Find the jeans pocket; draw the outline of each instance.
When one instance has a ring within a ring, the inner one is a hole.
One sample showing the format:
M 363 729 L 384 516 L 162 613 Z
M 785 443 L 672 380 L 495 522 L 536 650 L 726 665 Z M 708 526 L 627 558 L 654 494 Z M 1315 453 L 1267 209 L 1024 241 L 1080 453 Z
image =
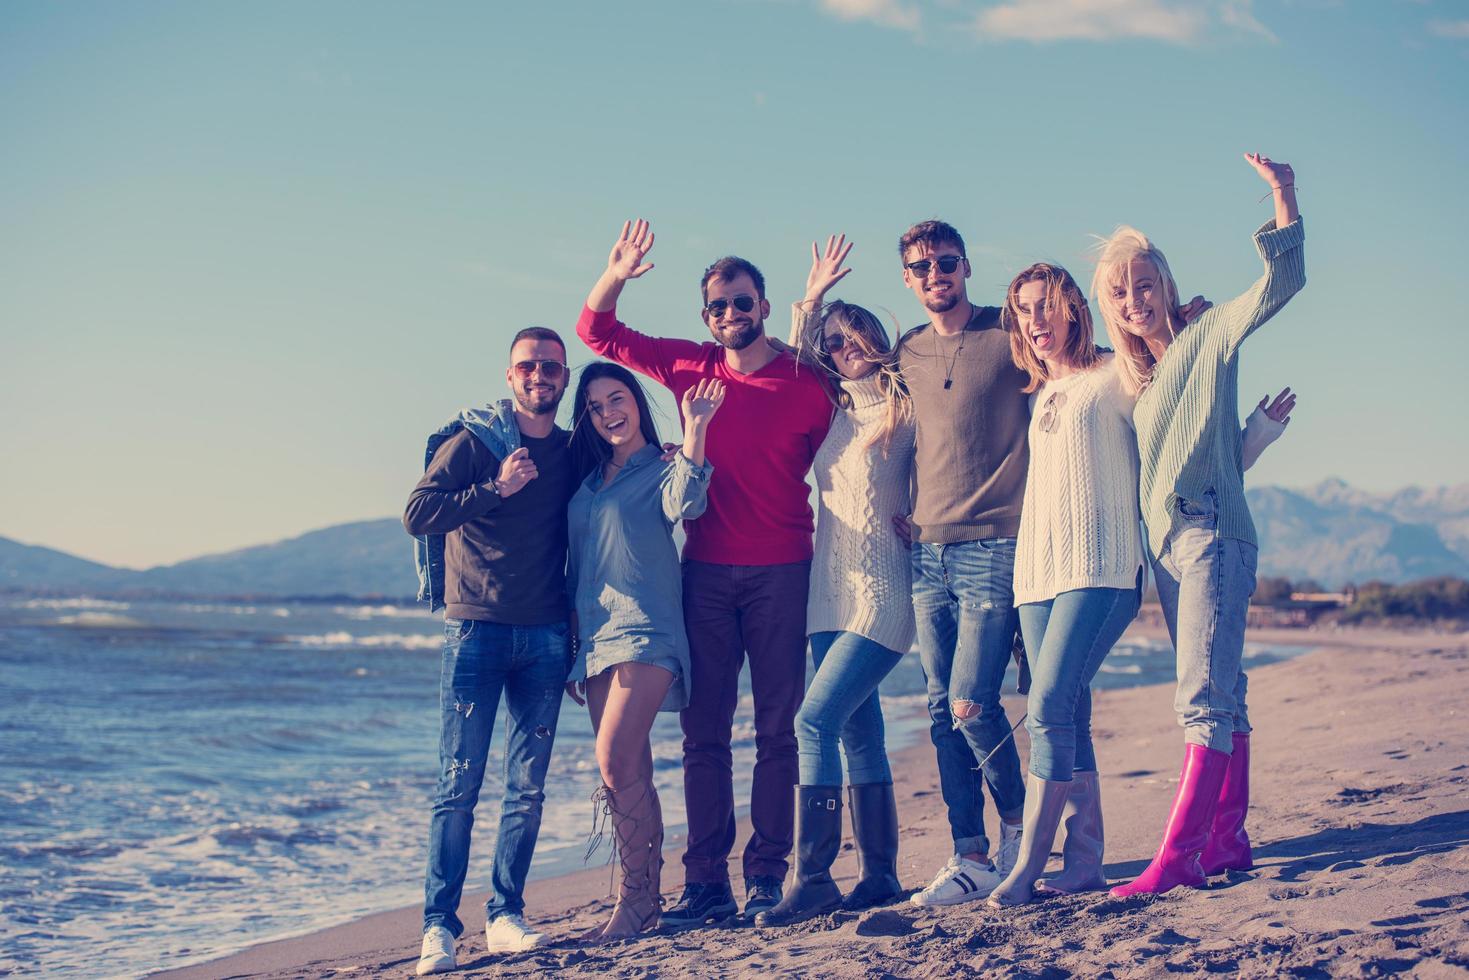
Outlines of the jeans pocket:
M 446 617 L 444 623 L 446 639 L 456 642 L 464 641 L 472 635 L 476 621 L 450 618 Z
M 1211 525 L 1217 517 L 1217 496 L 1214 490 L 1209 489 L 1197 500 L 1180 495 L 1176 497 L 1179 515 L 1188 523 L 1199 526 Z

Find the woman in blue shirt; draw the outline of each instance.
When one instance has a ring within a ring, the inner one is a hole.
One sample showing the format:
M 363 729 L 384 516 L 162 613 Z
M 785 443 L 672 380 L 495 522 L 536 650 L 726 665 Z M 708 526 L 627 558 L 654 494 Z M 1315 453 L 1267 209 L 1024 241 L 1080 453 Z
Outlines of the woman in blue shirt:
M 596 753 L 603 785 L 596 796 L 611 817 L 622 874 L 618 900 L 608 923 L 584 937 L 592 942 L 626 938 L 657 925 L 663 832 L 661 814 L 653 779 L 650 730 L 658 710 L 680 711 L 688 702 L 689 656 L 682 611 L 680 562 L 672 534 L 675 523 L 704 513 L 711 468 L 704 456 L 708 425 L 726 396 L 722 381 L 707 379 L 685 393 L 681 406 L 685 429 L 682 450 L 665 463 L 646 396 L 632 373 L 619 365 L 598 361 L 583 370 L 574 399 L 573 460 L 584 480 L 569 505 L 568 591 L 572 595 L 578 654 L 567 687 L 574 700 L 587 704 L 596 736 Z

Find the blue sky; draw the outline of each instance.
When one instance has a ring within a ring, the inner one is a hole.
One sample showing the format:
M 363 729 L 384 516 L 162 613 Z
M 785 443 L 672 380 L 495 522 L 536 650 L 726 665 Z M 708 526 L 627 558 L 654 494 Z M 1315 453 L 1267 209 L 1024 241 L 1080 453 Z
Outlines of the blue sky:
M 1469 481 L 1466 323 L 1452 287 L 1465 273 L 1469 158 L 1469 8 L 1453 0 L 747 0 L 626 4 L 193 3 L 63 4 L 15 0 L 0 6 L 0 339 L 0 535 L 138 567 L 271 540 L 341 521 L 397 514 L 419 472 L 423 436 L 460 406 L 502 396 L 507 339 L 528 323 L 570 330 L 623 218 L 645 215 L 657 230 L 656 269 L 623 293 L 624 318 L 651 332 L 702 338 L 697 280 L 707 262 L 726 252 L 748 256 L 766 271 L 777 333 L 804 280 L 812 238 L 843 230 L 857 242 L 841 296 L 894 313 L 905 326 L 923 318 L 900 282 L 894 240 L 911 222 L 939 214 L 964 231 L 975 269 L 971 297 L 996 303 L 1012 274 L 1036 259 L 1058 260 L 1086 278 L 1089 237 L 1128 221 L 1161 244 L 1184 290 L 1227 300 L 1259 274 L 1249 234 L 1271 211 L 1240 152 L 1257 149 L 1295 165 L 1308 233 L 1308 289 L 1246 346 L 1241 384 L 1249 401 L 1289 383 L 1302 394 L 1292 428 L 1250 479 L 1299 487 L 1333 475 L 1370 489 Z

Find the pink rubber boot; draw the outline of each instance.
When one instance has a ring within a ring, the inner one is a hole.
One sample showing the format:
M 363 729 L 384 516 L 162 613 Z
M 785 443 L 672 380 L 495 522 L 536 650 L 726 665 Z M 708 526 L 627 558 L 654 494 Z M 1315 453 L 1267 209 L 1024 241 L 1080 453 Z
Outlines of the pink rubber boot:
M 1205 876 L 1216 875 L 1228 870 L 1246 871 L 1253 867 L 1251 845 L 1244 826 L 1249 804 L 1249 792 L 1250 738 L 1248 733 L 1236 732 L 1233 736 L 1233 749 L 1216 807 L 1208 841 L 1199 859 Z
M 1213 815 L 1230 758 L 1226 753 L 1190 743 L 1186 745 L 1179 784 L 1159 849 L 1149 866 L 1134 881 L 1111 889 L 1110 895 L 1120 899 L 1143 893 L 1162 894 L 1177 886 L 1202 887 L 1206 881 L 1198 857 L 1207 842 Z

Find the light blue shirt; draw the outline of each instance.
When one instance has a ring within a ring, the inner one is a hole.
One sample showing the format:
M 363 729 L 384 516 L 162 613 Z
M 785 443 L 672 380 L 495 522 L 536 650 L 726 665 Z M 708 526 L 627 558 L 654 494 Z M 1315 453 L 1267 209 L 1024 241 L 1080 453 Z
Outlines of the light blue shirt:
M 578 656 L 568 679 L 583 680 L 622 662 L 653 663 L 676 675 L 661 710 L 680 710 L 688 703 L 689 655 L 681 598 L 681 567 L 672 532 L 677 521 L 698 518 L 705 510 L 712 465 L 694 466 L 682 453 L 664 464 L 660 447 L 649 445 L 634 454 L 608 484 L 600 467 L 587 477 L 569 504 L 569 549 L 568 586 L 578 618 Z

